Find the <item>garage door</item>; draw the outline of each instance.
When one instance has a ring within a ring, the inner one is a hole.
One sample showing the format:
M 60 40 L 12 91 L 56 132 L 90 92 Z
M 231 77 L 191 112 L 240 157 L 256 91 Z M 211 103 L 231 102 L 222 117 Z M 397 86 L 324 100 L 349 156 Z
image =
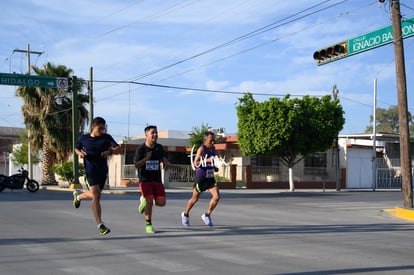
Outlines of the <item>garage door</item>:
M 372 164 L 371 160 L 372 156 L 372 150 L 367 149 L 353 148 L 348 148 L 347 155 L 347 188 L 372 188 Z

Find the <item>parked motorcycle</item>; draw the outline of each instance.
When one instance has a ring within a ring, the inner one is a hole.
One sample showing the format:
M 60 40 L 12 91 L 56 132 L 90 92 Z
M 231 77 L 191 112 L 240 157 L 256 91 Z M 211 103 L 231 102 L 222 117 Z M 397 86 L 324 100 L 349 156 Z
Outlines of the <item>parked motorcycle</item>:
M 18 170 L 20 172 L 19 173 L 9 176 L 1 175 L 0 173 L 0 192 L 2 192 L 5 188 L 14 189 L 23 189 L 24 185 L 26 184 L 27 191 L 34 192 L 38 191 L 39 187 L 39 183 L 38 182 L 34 180 L 29 178 L 28 173 L 29 172 L 22 167 Z

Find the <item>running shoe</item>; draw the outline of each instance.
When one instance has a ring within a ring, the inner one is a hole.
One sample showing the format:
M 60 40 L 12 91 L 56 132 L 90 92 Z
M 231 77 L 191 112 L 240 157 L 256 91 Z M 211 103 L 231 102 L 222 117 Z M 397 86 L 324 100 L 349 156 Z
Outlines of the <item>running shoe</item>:
M 140 203 L 138 207 L 138 212 L 141 214 L 143 214 L 145 210 L 146 204 L 146 200 L 142 195 L 140 198 Z
M 181 213 L 182 221 L 183 226 L 188 227 L 190 226 L 189 217 L 187 216 L 185 216 L 184 212 Z
M 99 227 L 99 233 L 100 231 L 101 235 L 105 235 L 111 232 L 112 231 L 103 224 L 102 223 Z
M 74 208 L 79 208 L 81 203 L 81 201 L 77 199 L 77 196 L 80 194 L 75 190 L 73 193 L 73 204 Z
M 152 225 L 151 224 L 147 224 L 145 230 L 146 228 L 146 232 L 149 234 L 154 234 L 155 232 L 155 231 Z
M 212 221 L 210 215 L 203 214 L 201 217 L 201 218 L 205 224 L 205 225 L 209 226 L 213 226 Z

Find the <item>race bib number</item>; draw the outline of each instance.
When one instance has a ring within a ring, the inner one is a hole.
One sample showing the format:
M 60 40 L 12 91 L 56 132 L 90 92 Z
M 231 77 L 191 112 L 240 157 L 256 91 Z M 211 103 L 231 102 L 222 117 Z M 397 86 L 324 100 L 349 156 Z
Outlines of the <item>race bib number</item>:
M 212 169 L 208 169 L 206 172 L 206 178 L 214 178 L 214 171 Z
M 147 160 L 145 166 L 146 164 L 146 170 L 152 170 L 150 171 L 159 170 L 159 161 L 157 160 Z

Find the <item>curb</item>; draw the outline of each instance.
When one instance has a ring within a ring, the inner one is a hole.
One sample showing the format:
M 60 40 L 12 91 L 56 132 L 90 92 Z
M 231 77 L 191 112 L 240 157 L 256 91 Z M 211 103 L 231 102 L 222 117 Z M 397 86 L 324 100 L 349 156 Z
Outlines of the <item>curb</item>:
M 140 194 L 140 190 L 138 189 L 121 190 L 115 189 L 104 189 L 102 192 L 102 194 Z M 40 188 L 43 190 L 49 190 L 65 192 L 72 192 L 75 190 L 82 190 L 84 189 L 80 188 L 62 187 L 56 186 L 44 186 Z
M 384 209 L 383 211 L 392 215 L 393 216 L 403 219 L 411 221 L 414 221 L 414 209 L 410 210 L 405 208 L 396 207 L 392 209 Z

